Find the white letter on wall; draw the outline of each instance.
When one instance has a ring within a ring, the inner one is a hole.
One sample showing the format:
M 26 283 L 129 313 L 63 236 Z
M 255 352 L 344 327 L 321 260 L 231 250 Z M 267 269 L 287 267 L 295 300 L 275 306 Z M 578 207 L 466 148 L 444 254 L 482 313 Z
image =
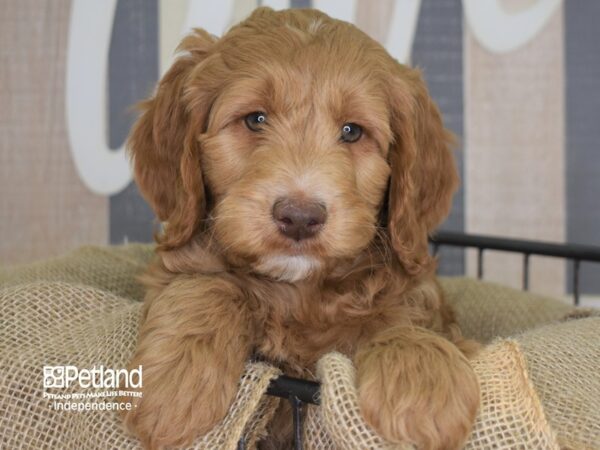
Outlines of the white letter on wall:
M 118 193 L 128 185 L 132 178 L 128 160 L 123 146 L 116 150 L 111 150 L 107 144 L 108 120 L 107 106 L 108 88 L 108 54 L 116 4 L 116 0 L 97 1 L 93 0 L 73 0 L 69 29 L 67 53 L 66 102 L 68 140 L 76 169 L 81 179 L 90 190 L 98 194 L 107 195 Z
M 261 2 L 261 6 L 264 6 L 269 7 L 275 10 L 280 10 L 290 8 L 290 0 L 264 0 Z
M 412 52 L 412 48 L 418 22 L 421 0 L 396 0 L 394 7 L 394 11 L 388 34 L 386 44 L 386 48 L 389 53 L 401 63 L 406 64 L 410 63 Z
M 540 0 L 520 12 L 512 13 L 505 11 L 499 0 L 463 0 L 463 6 L 466 18 L 470 27 L 479 43 L 485 48 L 493 52 L 499 53 L 508 52 L 522 46 L 537 34 L 555 11 L 560 4 L 560 0 Z
M 228 28 L 233 15 L 233 9 L 234 5 L 233 0 L 223 0 L 216 2 L 213 0 L 190 0 L 183 32 L 183 35 L 188 34 L 192 28 L 200 27 L 209 33 L 220 37 Z
M 314 0 L 313 7 L 320 10 L 330 16 L 336 19 L 352 23 L 355 23 L 356 0 Z
M 421 0 L 396 0 L 386 42 L 386 48 L 392 56 L 402 63 L 409 63 L 419 15 Z M 356 23 L 355 17 L 356 11 L 356 0 L 314 0 L 314 7 L 337 19 L 353 23 Z
M 217 3 L 211 0 L 159 0 L 159 25 L 160 59 L 161 77 L 172 64 L 176 56 L 175 50 L 182 38 L 190 33 L 193 28 L 201 28 L 216 36 L 221 36 L 231 24 L 234 11 L 234 0 L 223 0 Z

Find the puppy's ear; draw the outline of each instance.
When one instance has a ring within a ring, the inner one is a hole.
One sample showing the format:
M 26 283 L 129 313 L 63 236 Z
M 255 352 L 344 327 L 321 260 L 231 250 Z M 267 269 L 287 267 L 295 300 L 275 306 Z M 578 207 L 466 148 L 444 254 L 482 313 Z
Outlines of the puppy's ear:
M 433 261 L 428 251 L 428 236 L 441 222 L 446 216 L 450 208 L 452 197 L 458 185 L 458 177 L 454 159 L 450 149 L 453 143 L 453 135 L 444 128 L 439 110 L 430 97 L 426 87 L 418 71 L 397 64 L 391 86 L 393 144 L 391 145 L 389 158 L 392 171 L 388 203 L 388 227 L 392 245 L 405 270 L 412 275 L 417 275 L 432 268 Z
M 166 222 L 164 232 L 156 238 L 162 248 L 167 249 L 179 246 L 188 240 L 204 215 L 205 206 L 204 189 L 200 164 L 200 150 L 197 138 L 203 130 L 210 103 L 210 98 L 195 98 L 191 101 L 187 92 L 189 84 L 197 77 L 202 64 L 206 60 L 215 39 L 203 30 L 197 29 L 183 40 L 178 49 L 181 54 L 160 81 L 154 96 L 141 103 L 142 114 L 135 124 L 129 137 L 127 146 L 133 161 L 135 179 L 142 194 L 152 207 L 160 220 Z M 202 92 L 196 89 L 193 95 L 202 96 Z

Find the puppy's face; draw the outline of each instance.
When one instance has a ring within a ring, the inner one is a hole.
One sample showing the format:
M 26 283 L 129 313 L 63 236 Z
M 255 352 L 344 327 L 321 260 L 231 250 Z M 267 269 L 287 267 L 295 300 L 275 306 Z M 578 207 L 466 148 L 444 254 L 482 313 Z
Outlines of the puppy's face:
M 390 219 L 388 237 L 407 269 L 424 265 L 427 234 L 446 212 L 455 178 L 442 124 L 416 73 L 395 63 L 380 46 L 351 25 L 329 19 L 321 13 L 310 11 L 274 12 L 263 8 L 217 41 L 198 31 L 181 44 L 188 53 L 180 58 L 163 80 L 132 135 L 131 148 L 134 153 L 138 183 L 167 225 L 164 238 L 167 246 L 178 247 L 201 231 L 217 240 L 221 253 L 230 263 L 278 279 L 294 282 L 332 268 L 341 259 L 350 259 L 361 253 L 374 239 L 382 206 L 389 201 Z M 432 176 L 430 189 L 418 189 L 414 176 Z M 389 182 L 391 198 L 385 198 Z
M 206 186 L 213 198 L 214 206 L 209 213 L 215 236 L 225 253 L 248 264 L 257 272 L 291 281 L 303 278 L 340 258 L 347 258 L 357 254 L 369 244 L 375 232 L 378 214 L 390 174 L 387 158 L 390 136 L 384 87 L 371 78 L 362 58 L 348 58 L 344 55 L 335 55 L 331 65 L 331 51 L 323 40 L 299 46 L 296 51 L 261 52 L 254 61 L 230 69 L 228 81 L 218 94 L 210 112 L 207 129 L 200 139 Z M 253 45 L 265 45 L 256 38 Z M 229 58 L 225 49 L 221 57 Z

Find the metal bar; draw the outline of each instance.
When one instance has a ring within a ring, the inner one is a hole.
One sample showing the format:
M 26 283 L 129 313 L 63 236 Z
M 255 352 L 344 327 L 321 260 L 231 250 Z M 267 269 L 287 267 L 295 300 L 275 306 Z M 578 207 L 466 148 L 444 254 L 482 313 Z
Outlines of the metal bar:
M 579 298 L 579 278 L 580 260 L 576 259 L 574 260 L 573 281 L 573 290 L 574 302 L 575 306 L 579 306 L 580 299 Z
M 302 402 L 314 404 L 318 405 L 320 401 L 319 390 L 320 384 L 317 382 L 294 378 L 282 375 L 271 381 L 269 386 L 267 389 L 267 394 L 283 398 L 288 399 L 292 396 L 297 398 Z
M 487 249 L 520 253 L 524 254 L 525 269 L 523 275 L 524 290 L 529 288 L 529 255 L 541 255 L 574 260 L 573 283 L 573 289 L 574 305 L 580 305 L 580 262 L 600 262 L 600 246 L 593 246 L 574 244 L 561 244 L 530 240 L 501 238 L 497 237 L 453 232 L 439 232 L 434 236 L 430 237 L 431 245 L 442 245 L 462 247 L 474 247 L 478 249 L 478 279 L 483 277 L 483 250 Z
M 302 401 L 295 396 L 290 396 L 289 400 L 292 407 L 293 422 L 294 432 L 294 450 L 303 450 L 302 433 Z
M 529 268 L 530 254 L 528 253 L 524 253 L 523 270 L 523 290 L 527 291 L 528 289 L 529 291 Z
M 575 259 L 586 261 L 600 262 L 600 247 L 574 244 L 563 244 L 517 239 L 508 239 L 489 236 L 451 232 L 439 232 L 431 238 L 431 242 L 443 245 L 466 247 L 473 247 L 538 255 L 560 257 L 568 259 Z
M 482 280 L 483 276 L 483 254 L 484 250 L 483 246 L 478 248 L 477 267 L 477 278 Z

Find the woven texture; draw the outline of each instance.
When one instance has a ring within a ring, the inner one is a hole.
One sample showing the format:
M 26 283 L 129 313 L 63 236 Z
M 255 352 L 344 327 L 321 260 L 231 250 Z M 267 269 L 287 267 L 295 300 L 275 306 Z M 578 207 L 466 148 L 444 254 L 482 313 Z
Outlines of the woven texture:
M 485 282 L 476 282 L 472 279 L 464 278 L 441 278 L 441 283 L 447 300 L 453 307 L 462 331 L 465 336 L 483 343 L 487 343 L 500 337 L 509 337 L 542 325 L 548 324 L 564 318 L 575 311 L 574 307 L 553 298 L 517 290 L 493 283 Z
M 600 448 L 600 318 L 593 318 L 570 321 L 558 326 L 547 326 L 522 335 L 517 340 L 526 357 L 529 376 L 544 407 L 548 421 L 556 432 L 561 448 L 574 449 Z
M 117 413 L 106 411 L 67 412 L 51 410 L 52 401 L 43 397 L 43 366 L 70 364 L 80 368 L 102 365 L 115 368 L 125 367 L 134 349 L 143 290 L 136 280 L 152 257 L 152 246 L 130 245 L 112 248 L 85 247 L 63 257 L 0 271 L 0 374 L 0 448 L 139 448 L 139 443 L 124 431 Z M 466 449 L 600 448 L 600 318 L 566 319 L 593 316 L 594 312 L 576 310 L 558 301 L 517 291 L 492 284 L 459 278 L 441 280 L 444 290 L 466 335 L 487 342 L 499 337 L 484 349 L 473 362 L 482 390 L 480 413 Z M 317 374 L 322 383 L 322 407 L 308 407 L 304 433 L 306 448 L 319 450 L 348 449 L 393 449 L 364 423 L 358 409 L 354 367 L 344 355 L 330 353 L 318 363 Z M 262 363 L 248 363 L 238 393 L 225 419 L 210 433 L 194 442 L 194 449 L 234 449 L 242 435 L 249 448 L 255 448 L 278 404 L 278 399 L 263 395 L 270 380 L 280 374 L 277 369 Z
M 101 365 L 114 368 L 125 368 L 134 350 L 143 291 L 135 279 L 144 269 L 152 256 L 152 246 L 132 245 L 126 247 L 106 248 L 85 247 L 63 257 L 7 270 L 0 271 L 0 406 L 0 448 L 55 449 L 129 449 L 140 448 L 138 441 L 124 431 L 117 413 L 105 411 L 65 412 L 51 410 L 52 402 L 43 397 L 43 365 L 73 365 L 82 369 Z M 271 379 L 279 375 L 279 370 L 263 363 L 248 363 L 236 397 L 226 418 L 212 432 L 194 442 L 194 449 L 235 449 L 240 438 L 244 437 L 250 449 L 264 435 L 266 426 L 278 404 L 277 400 L 263 395 Z M 61 393 L 72 394 L 78 391 L 70 389 L 61 389 Z M 92 403 L 102 401 L 98 399 L 85 400 Z M 85 393 L 94 391 L 86 388 Z

